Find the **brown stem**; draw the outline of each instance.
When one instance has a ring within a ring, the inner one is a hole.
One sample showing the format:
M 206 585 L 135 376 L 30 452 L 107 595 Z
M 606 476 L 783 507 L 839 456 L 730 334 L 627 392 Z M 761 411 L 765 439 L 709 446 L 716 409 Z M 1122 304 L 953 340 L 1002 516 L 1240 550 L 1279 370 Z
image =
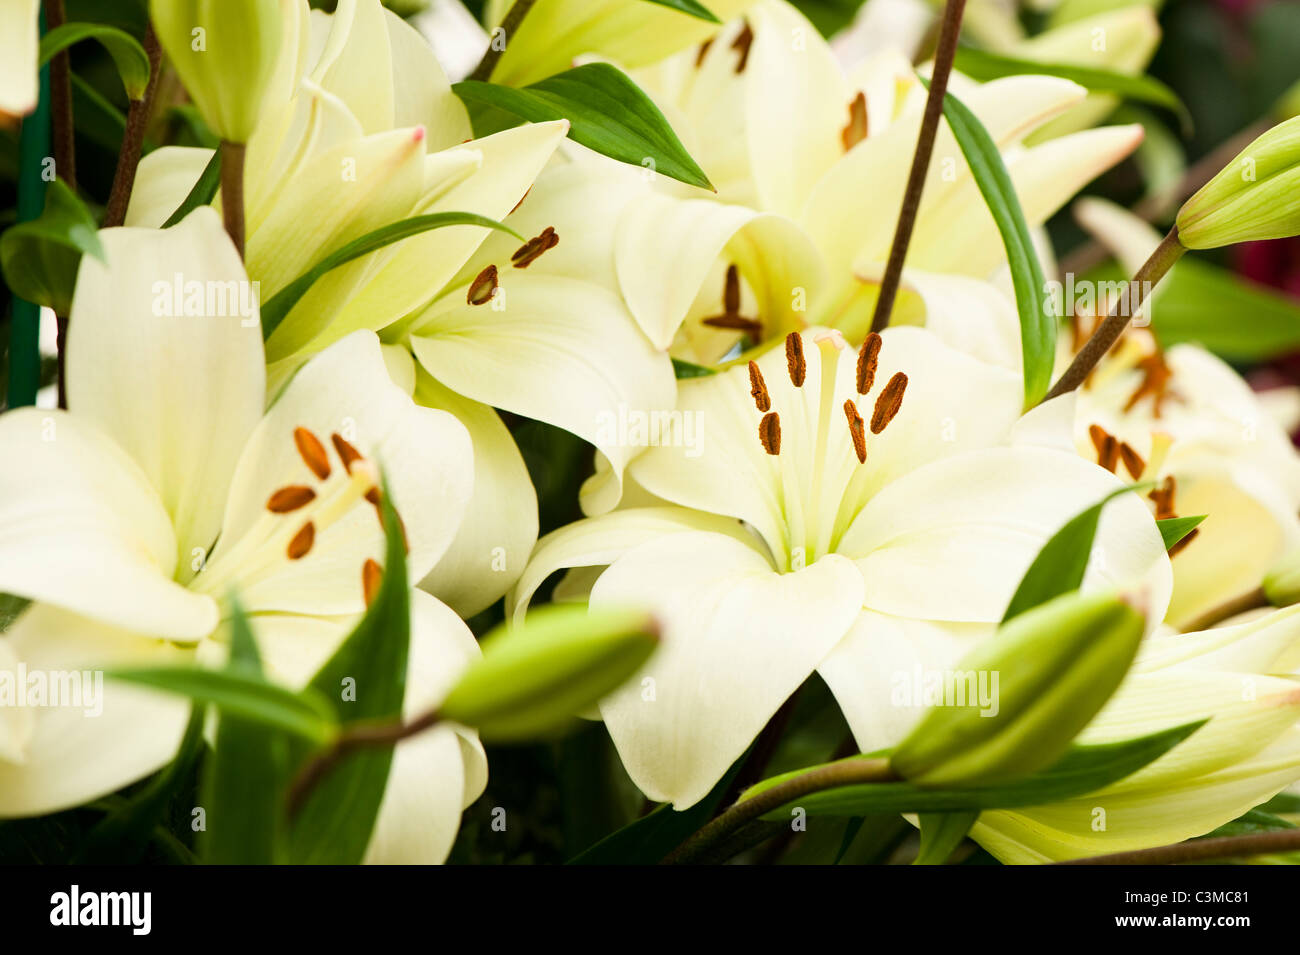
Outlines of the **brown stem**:
M 141 155 L 144 138 L 151 114 L 160 75 L 161 50 L 151 24 L 145 32 L 144 47 L 150 62 L 150 78 L 142 98 L 130 102 L 115 174 L 102 225 L 106 229 L 124 224 L 128 205 Z
M 1128 293 L 1120 296 L 1109 316 L 1102 322 L 1043 400 L 1048 400 L 1078 388 L 1109 349 L 1121 335 L 1146 297 L 1149 289 L 1154 287 L 1186 250 L 1179 241 L 1176 225 L 1136 273 L 1129 285 Z
M 735 804 L 697 831 L 664 859 L 662 864 L 693 864 L 705 858 L 713 858 L 713 848 L 726 841 L 742 827 L 764 815 L 805 795 L 828 789 L 850 785 L 896 781 L 897 777 L 886 758 L 854 759 L 828 765 L 809 771 Z
M 75 193 L 77 186 L 70 60 L 66 49 L 54 56 L 50 63 L 50 93 L 52 124 L 52 147 L 54 155 L 56 175 Z M 66 23 L 64 0 L 44 0 L 43 4 L 47 32 L 52 31 Z
M 245 250 L 244 167 L 246 151 L 245 144 L 223 141 L 220 146 L 221 156 L 221 170 L 220 183 L 222 198 L 223 218 L 225 227 L 242 260 Z
M 68 325 L 68 320 L 67 316 L 56 315 L 56 352 L 57 408 L 67 410 L 66 376 L 65 372 L 66 360 L 66 340 Z
M 537 0 L 515 0 L 499 27 L 502 41 L 498 47 L 496 30 L 492 31 L 492 38 L 482 59 L 470 75 L 468 79 L 484 82 L 489 81 L 494 68 L 502 56 L 506 46 L 534 5 Z
M 1258 587 L 1253 590 L 1226 601 L 1206 611 L 1189 622 L 1182 628 L 1183 632 L 1193 632 L 1208 629 L 1238 614 L 1252 610 L 1270 606 L 1271 604 L 1262 587 Z
M 1178 844 L 1063 861 L 1055 864 L 1062 865 L 1163 865 L 1226 859 L 1234 857 L 1295 851 L 1300 850 L 1300 829 L 1283 830 L 1237 836 L 1192 840 Z
M 430 711 L 406 723 L 399 722 L 356 726 L 343 731 L 331 747 L 308 762 L 298 774 L 290 786 L 287 799 L 289 816 L 293 816 L 301 809 L 313 788 L 347 756 L 358 749 L 389 746 L 429 729 L 441 722 L 441 715 L 436 711 Z
M 872 330 L 878 333 L 888 326 L 904 263 L 917 216 L 942 112 L 948 79 L 952 70 L 966 0 L 947 0 L 941 26 L 929 88 L 916 148 L 886 268 L 873 315 Z

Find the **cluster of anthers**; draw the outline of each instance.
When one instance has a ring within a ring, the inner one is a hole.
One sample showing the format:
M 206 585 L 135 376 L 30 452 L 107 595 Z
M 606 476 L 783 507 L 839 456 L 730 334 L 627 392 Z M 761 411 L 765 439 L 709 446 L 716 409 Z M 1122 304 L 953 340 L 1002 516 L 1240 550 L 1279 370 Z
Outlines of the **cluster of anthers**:
M 553 227 L 548 226 L 537 236 L 529 240 L 511 255 L 511 267 L 525 269 L 544 253 L 559 244 L 559 235 Z M 499 273 L 496 264 L 490 264 L 481 271 L 470 284 L 467 293 L 467 304 L 472 305 L 482 305 L 492 301 L 499 289 Z
M 769 455 L 779 455 L 781 446 L 781 430 L 779 413 L 773 410 L 770 395 L 759 366 L 752 359 L 748 364 L 751 393 L 758 411 L 763 415 L 758 427 L 759 440 Z M 900 371 L 894 374 L 877 395 L 869 423 L 871 434 L 881 434 L 900 410 L 908 381 L 906 374 Z M 866 396 L 874 385 L 882 342 L 880 334 L 869 333 L 859 350 L 856 367 L 856 390 L 859 396 Z M 847 398 L 843 407 L 858 463 L 865 463 L 867 455 L 866 430 L 868 426 L 854 398 Z M 805 385 L 807 370 L 802 337 L 792 331 L 784 340 L 789 378 L 797 389 Z M 834 373 L 833 369 L 823 372 L 825 387 L 834 388 Z M 833 337 L 839 333 L 826 333 Z
M 1120 463 L 1134 480 L 1139 480 L 1146 474 L 1158 474 L 1172 442 L 1171 436 L 1163 432 L 1155 432 L 1152 437 L 1152 455 L 1149 463 L 1129 444 L 1118 439 L 1101 426 L 1094 423 L 1088 429 L 1089 436 L 1097 455 L 1098 464 L 1112 473 L 1117 473 Z M 1154 504 L 1156 520 L 1172 519 L 1178 516 L 1175 509 L 1177 482 L 1173 475 L 1166 475 L 1161 483 L 1147 495 Z M 1194 529 L 1168 549 L 1170 558 L 1182 551 L 1199 533 L 1199 529 Z

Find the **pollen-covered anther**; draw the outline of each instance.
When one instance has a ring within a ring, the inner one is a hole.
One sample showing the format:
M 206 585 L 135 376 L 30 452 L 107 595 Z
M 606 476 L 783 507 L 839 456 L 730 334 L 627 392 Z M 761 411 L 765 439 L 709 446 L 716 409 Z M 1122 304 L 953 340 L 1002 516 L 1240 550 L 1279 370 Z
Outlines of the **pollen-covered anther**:
M 337 433 L 331 433 L 331 441 L 346 471 L 351 474 L 355 462 L 364 458 L 359 451 L 345 439 Z
M 363 565 L 362 576 L 363 592 L 365 605 L 368 609 L 373 602 L 378 592 L 382 582 L 383 570 L 375 560 L 367 558 Z
M 756 362 L 751 360 L 748 364 L 748 369 L 751 388 L 751 395 L 754 399 L 757 411 L 765 413 L 771 410 L 770 396 L 760 369 Z
M 759 424 L 759 438 L 766 452 L 770 455 L 776 455 L 780 454 L 781 434 L 779 415 L 775 412 L 769 412 L 764 415 Z
M 745 20 L 741 31 L 732 42 L 731 49 L 737 51 L 739 55 L 735 69 L 735 73 L 739 74 L 745 71 L 755 35 L 748 21 Z
M 869 428 L 873 434 L 880 434 L 898 413 L 901 407 L 908 380 L 905 373 L 897 371 L 881 391 L 875 403 Z
M 1088 433 L 1097 455 L 1097 461 L 1100 466 L 1113 473 L 1115 472 L 1121 453 L 1120 442 L 1112 435 L 1099 425 L 1094 424 L 1089 426 Z
M 1158 520 L 1167 520 L 1177 517 L 1176 506 L 1177 480 L 1173 475 L 1167 475 L 1161 485 L 1149 492 L 1148 497 L 1155 505 L 1156 513 L 1154 517 Z M 1199 528 L 1194 528 L 1185 536 L 1168 549 L 1168 555 L 1172 558 L 1186 548 L 1199 533 Z
M 1131 477 L 1136 480 L 1140 478 L 1145 469 L 1146 465 L 1143 459 L 1133 447 L 1126 442 L 1120 442 L 1119 451 L 1120 458 Z
M 863 92 L 859 91 L 849 106 L 849 118 L 848 122 L 841 132 L 841 141 L 846 152 L 850 150 L 857 144 L 867 138 L 868 132 L 868 119 L 866 98 Z
M 472 305 L 482 305 L 491 301 L 499 286 L 497 269 L 495 265 L 489 265 L 479 273 L 470 285 L 467 294 L 467 304 Z
M 859 351 L 856 369 L 856 389 L 859 394 L 867 394 L 873 386 L 878 366 L 879 356 L 882 344 L 882 340 L 879 334 L 873 332 L 868 334 Z
M 745 317 L 740 314 L 741 298 L 741 288 L 739 270 L 735 264 L 729 264 L 725 274 L 723 296 L 723 314 L 702 319 L 702 324 L 711 327 L 740 331 L 757 340 L 762 338 L 762 323 L 756 319 Z
M 293 436 L 296 447 L 304 462 L 317 478 L 321 480 L 327 479 L 331 473 L 331 468 L 325 448 L 316 436 L 309 430 L 303 427 L 299 427 L 294 430 Z
M 312 488 L 302 485 L 289 485 L 279 489 L 272 493 L 267 502 L 266 507 L 268 511 L 278 514 L 289 513 L 307 505 L 317 496 Z
M 852 399 L 845 399 L 844 409 L 848 422 L 849 429 L 855 452 L 860 463 L 865 463 L 867 452 L 864 425 L 864 420 L 857 407 Z
M 516 268 L 523 269 L 530 265 L 545 252 L 558 244 L 559 236 L 553 227 L 548 226 L 537 236 L 529 240 L 514 253 L 511 258 L 512 265 Z
M 307 521 L 288 543 L 287 552 L 289 559 L 296 560 L 303 558 L 310 552 L 314 542 L 315 530 L 313 522 Z
M 802 337 L 797 332 L 790 332 L 785 339 L 785 349 L 789 376 L 792 383 L 797 387 L 802 387 L 805 381 L 807 368 L 804 354 Z

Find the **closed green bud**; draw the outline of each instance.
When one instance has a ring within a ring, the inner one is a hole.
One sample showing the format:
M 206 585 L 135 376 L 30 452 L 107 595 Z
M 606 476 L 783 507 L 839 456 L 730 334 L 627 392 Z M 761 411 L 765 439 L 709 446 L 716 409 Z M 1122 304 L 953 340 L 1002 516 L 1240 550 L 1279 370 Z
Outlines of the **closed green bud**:
M 1300 116 L 1283 122 L 1262 134 L 1183 205 L 1177 217 L 1178 239 L 1185 247 L 1193 249 L 1212 248 L 1242 242 L 1300 235 Z
M 221 140 L 245 144 L 252 134 L 280 52 L 281 30 L 280 0 L 150 0 L 151 19 L 159 41 L 206 123 Z
M 999 784 L 1031 774 L 1055 763 L 1118 687 L 1135 655 L 1144 632 L 1144 616 L 1113 592 L 1085 594 L 1073 591 L 1014 617 L 993 637 L 962 659 L 950 676 L 955 686 L 988 687 L 992 695 L 969 693 L 955 705 L 933 705 L 891 756 L 891 767 L 901 777 L 920 785 L 943 787 Z
M 1300 602 L 1300 549 L 1290 552 L 1273 565 L 1263 578 L 1262 587 L 1268 602 L 1276 607 L 1287 607 Z
M 504 742 L 550 736 L 621 685 L 640 668 L 659 644 L 658 628 L 654 618 L 644 612 L 557 605 L 533 611 L 520 626 L 502 625 L 487 635 L 482 642 L 483 657 L 470 667 L 439 708 L 442 717 L 477 729 L 485 740 Z

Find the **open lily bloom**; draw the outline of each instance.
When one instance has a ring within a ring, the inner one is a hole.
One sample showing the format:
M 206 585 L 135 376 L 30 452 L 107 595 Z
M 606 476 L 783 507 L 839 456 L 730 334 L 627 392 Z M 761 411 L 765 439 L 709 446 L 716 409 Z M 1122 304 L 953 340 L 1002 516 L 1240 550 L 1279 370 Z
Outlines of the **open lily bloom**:
M 864 752 L 896 743 L 920 712 L 891 703 L 894 674 L 947 666 L 994 628 L 1031 560 L 1061 524 L 1121 485 L 1115 477 L 1090 462 L 1017 435 L 1022 383 L 1016 375 L 964 355 L 921 328 L 892 328 L 854 350 L 835 331 L 796 334 L 746 367 L 680 383 L 678 411 L 631 467 L 632 478 L 661 504 L 626 508 L 564 528 L 542 539 L 512 599 L 521 614 L 538 586 L 558 569 L 605 567 L 589 590 L 592 604 L 629 603 L 653 606 L 665 624 L 664 646 L 637 678 L 601 704 L 601 713 L 631 777 L 649 797 L 685 808 L 704 796 L 782 704 L 815 670 L 828 682 Z M 1144 583 L 1157 618 L 1169 596 L 1170 570 L 1158 532 L 1142 502 L 1127 494 L 1105 509 L 1086 586 Z
M 1158 482 L 1152 496 L 1161 517 L 1207 514 L 1193 539 L 1184 542 L 1174 558 L 1175 588 L 1168 621 L 1182 626 L 1202 612 L 1254 588 L 1277 559 L 1300 544 L 1300 456 L 1278 422 L 1247 384 L 1229 365 L 1198 345 L 1182 344 L 1163 349 L 1158 342 L 1161 291 L 1158 287 L 1139 319 L 1151 327 L 1130 327 L 1081 387 L 1074 402 L 1075 443 L 1081 453 L 1130 479 Z M 1118 253 L 1124 267 L 1131 275 L 1160 240 L 1150 226 L 1118 208 L 1094 199 L 1078 203 L 1079 220 Z M 1061 337 L 1059 366 L 1063 369 L 1074 352 L 1068 335 Z M 1085 326 L 1096 320 L 1086 314 L 1075 318 Z M 1003 326 L 1004 337 L 1017 334 L 1009 324 Z
M 1300 689 L 1289 675 L 1300 660 L 1300 608 L 1290 607 L 1241 624 L 1193 633 L 1162 633 L 1146 640 L 1126 681 L 1078 739 L 1082 743 L 1108 743 L 1209 718 L 1187 741 L 1137 772 L 1097 792 L 1045 806 L 982 813 L 970 834 L 1001 860 L 1010 863 L 1044 862 L 1169 844 L 1214 830 L 1292 784 L 1300 770 Z
M 1 638 L 6 665 L 55 673 L 121 665 L 152 665 L 222 655 L 232 595 L 245 607 L 269 673 L 296 686 L 305 683 L 345 637 L 365 607 L 365 569 L 383 556 L 384 538 L 374 505 L 382 465 L 407 531 L 410 571 L 417 581 L 445 554 L 466 511 L 473 479 L 473 454 L 466 430 L 452 415 L 415 405 L 389 378 L 378 339 L 369 331 L 349 335 L 314 357 L 265 411 L 265 363 L 256 303 L 244 310 L 248 279 L 216 214 L 204 207 L 166 231 L 125 228 L 100 233 L 108 264 L 83 260 L 72 308 L 67 356 L 69 411 L 17 410 L 0 417 L 0 442 L 6 462 L 0 511 L 0 590 L 34 602 Z M 174 756 L 189 710 L 182 699 L 108 681 L 98 714 L 69 704 L 32 711 L 5 707 L 0 733 L 0 816 L 35 815 L 73 806 L 120 788 L 159 768 Z M 473 733 L 449 729 L 400 745 L 371 847 L 371 858 L 442 860 L 452 843 L 462 809 L 485 785 L 485 760 Z M 478 649 L 463 621 L 432 597 L 417 593 L 412 604 L 411 667 L 404 706 L 411 711 L 434 703 Z

